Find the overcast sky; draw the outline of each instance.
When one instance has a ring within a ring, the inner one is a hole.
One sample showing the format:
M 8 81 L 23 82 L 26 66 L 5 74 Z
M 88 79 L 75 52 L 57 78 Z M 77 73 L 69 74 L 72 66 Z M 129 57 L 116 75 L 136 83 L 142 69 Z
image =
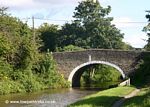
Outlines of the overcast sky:
M 5 6 L 9 7 L 9 11 L 12 15 L 17 17 L 24 21 L 28 21 L 28 23 L 31 27 L 31 23 L 32 24 L 30 19 L 27 20 L 27 18 L 31 18 L 33 16 L 36 18 L 47 19 L 51 19 L 49 20 L 40 20 L 36 19 L 35 22 L 35 26 L 39 26 L 40 24 L 45 22 L 62 25 L 66 22 L 70 22 L 72 18 L 74 10 L 80 0 L 0 0 L 0 6 Z M 150 2 L 149 0 L 99 0 L 100 4 L 104 7 L 108 6 L 109 4 L 112 8 L 112 10 L 109 16 L 115 17 L 114 18 L 113 24 L 115 24 L 117 28 L 119 28 L 124 35 L 124 41 L 137 48 L 139 48 L 143 47 L 146 43 L 143 39 L 147 39 L 146 34 L 142 31 L 143 27 L 147 24 L 147 20 L 145 18 L 145 10 L 150 10 L 149 6 Z

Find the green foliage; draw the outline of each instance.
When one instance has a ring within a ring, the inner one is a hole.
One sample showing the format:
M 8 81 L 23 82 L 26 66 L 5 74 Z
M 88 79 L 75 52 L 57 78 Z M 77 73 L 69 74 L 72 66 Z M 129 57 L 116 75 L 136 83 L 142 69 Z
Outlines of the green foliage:
M 47 52 L 47 53 L 43 55 L 43 59 L 39 62 L 39 68 L 38 72 L 39 70 L 41 74 L 46 74 L 47 73 L 48 74 L 54 71 L 55 71 L 55 63 L 51 54 L 52 53 Z
M 57 51 L 63 51 L 67 52 L 78 51 L 85 50 L 82 48 L 77 46 L 71 45 L 67 45 L 69 46 L 65 46 L 62 48 L 57 48 Z
M 31 35 L 31 31 L 29 27 L 18 19 L 9 15 L 5 14 L 1 15 L 0 16 L 0 23 L 1 21 L 0 28 L 0 55 L 1 59 L 2 59 L 8 62 L 8 63 L 13 65 L 15 66 L 19 65 L 16 63 L 20 62 L 19 59 L 21 55 L 17 55 L 20 54 L 20 50 L 21 50 L 20 48 L 23 44 L 24 46 L 24 40 L 28 38 L 29 39 L 29 35 Z M 28 41 L 28 43 L 30 43 L 32 42 Z
M 150 32 L 149 34 L 150 28 L 150 11 L 146 11 L 149 13 L 145 16 L 146 18 L 147 20 L 148 18 L 148 23 L 149 21 L 148 25 L 143 28 L 143 31 L 147 33 L 148 38 L 147 43 L 144 48 L 148 51 L 150 51 Z
M 102 7 L 98 1 L 94 2 L 91 0 L 85 0 L 87 1 L 83 1 L 79 2 L 79 4 L 75 9 L 74 16 L 72 17 L 76 20 L 74 20 L 70 23 L 65 24 L 60 28 L 56 25 L 46 23 L 42 24 L 39 28 L 35 30 L 36 35 L 35 36 L 40 39 L 39 41 L 41 45 L 38 49 L 42 52 L 46 52 L 47 50 L 52 51 L 67 51 L 78 50 L 77 46 L 78 47 L 80 47 L 84 49 L 94 48 L 98 48 L 117 49 L 122 49 L 127 50 L 131 49 L 131 46 L 126 44 L 127 43 L 122 42 L 123 36 L 124 34 L 120 32 L 121 31 L 114 26 L 116 25 L 112 25 L 111 22 L 114 19 L 111 17 L 107 17 L 111 10 L 111 7 L 109 6 L 105 8 Z M 24 35 L 25 34 L 29 32 L 26 28 L 22 31 Z
M 58 26 L 56 25 L 50 24 L 52 25 L 50 25 L 46 23 L 44 23 L 44 24 L 40 26 L 37 30 L 38 35 L 41 40 L 41 41 L 43 45 L 44 46 L 40 47 L 41 51 L 47 51 L 49 49 L 51 51 L 55 51 L 56 49 L 57 44 L 56 44 L 59 31 L 58 30 Z
M 10 76 L 13 71 L 12 67 L 11 66 L 11 65 L 6 62 L 0 60 L 0 81 L 7 80 L 9 76 Z
M 2 63 L 4 62 L 0 63 L 0 69 L 0 83 L 2 84 L 0 88 L 0 94 L 4 94 L 20 92 L 32 92 L 44 89 L 52 88 L 56 88 L 69 87 L 69 83 L 64 79 L 63 75 L 59 74 L 55 69 L 55 64 L 51 54 L 49 53 L 43 55 L 43 60 L 42 58 L 40 63 L 39 61 L 38 64 L 33 66 L 31 69 L 30 67 L 24 68 L 24 67 L 22 68 L 13 70 L 11 66 L 6 66 L 6 64 Z M 36 68 L 40 67 L 39 68 L 39 69 Z M 9 65 L 8 63 L 7 65 Z M 7 88 L 7 92 L 6 90 Z
M 132 74 L 131 75 L 131 81 L 133 85 L 139 86 L 150 85 L 150 65 L 149 67 L 150 63 L 150 57 L 147 53 L 147 55 L 145 55 L 143 59 L 140 61 L 139 60 L 139 65 L 138 63 L 136 71 Z
M 32 65 L 33 60 L 37 60 L 35 59 L 34 58 L 34 53 L 36 56 L 35 51 L 37 50 L 33 49 L 32 44 L 34 43 L 28 39 L 30 38 L 22 38 L 22 40 L 18 47 L 18 51 L 14 54 L 16 55 L 15 59 L 17 62 L 18 63 L 14 63 L 14 67 L 18 69 L 27 69 L 30 65 L 31 67 L 31 63 Z
M 129 47 L 125 46 L 127 47 L 123 46 L 126 44 L 123 42 L 122 43 L 123 35 L 125 35 L 121 33 L 119 29 L 117 29 L 113 24 L 112 26 L 111 21 L 114 19 L 106 16 L 110 13 L 112 7 L 108 6 L 107 8 L 103 8 L 98 1 L 94 2 L 91 0 L 87 0 L 85 1 L 81 1 L 77 7 L 75 9 L 74 16 L 72 16 L 76 19 L 70 23 L 66 23 L 63 27 L 62 25 L 62 30 L 60 31 L 60 35 L 58 41 L 58 46 L 61 47 L 72 45 L 88 49 L 89 48 L 102 48 L 113 49 L 111 48 L 118 49 L 125 49 Z
M 103 88 L 108 88 L 109 86 L 117 84 L 120 80 L 120 77 L 121 75 L 115 68 L 107 66 L 108 65 L 95 65 L 91 66 L 85 70 L 84 74 L 83 72 L 81 79 L 82 77 L 82 82 L 84 83 L 80 83 L 84 86 L 84 85 L 89 86 L 91 86 Z
M 86 38 L 83 31 L 84 31 L 83 27 L 78 25 L 79 24 L 74 23 L 68 24 L 70 23 L 65 23 L 67 24 L 63 25 L 61 30 L 60 31 L 59 37 L 58 40 L 58 47 L 61 47 L 62 48 L 69 45 L 79 46 L 80 47 L 85 48 L 86 44 L 87 45 L 85 40 L 83 40 L 83 37 Z
M 65 80 L 63 76 L 58 73 L 55 69 L 55 65 L 56 65 L 50 53 L 40 53 L 38 49 L 42 46 L 39 43 L 39 39 L 37 35 L 33 36 L 31 32 L 32 30 L 25 24 L 18 19 L 7 14 L 5 14 L 4 9 L 2 13 L 0 9 L 0 63 L 0 95 L 3 94 L 13 93 L 22 92 L 31 92 L 40 90 L 48 88 L 55 88 L 68 87 L 69 83 Z M 58 28 L 55 26 L 51 26 L 52 30 Z M 42 27 L 40 31 L 43 31 Z M 46 29 L 47 32 L 50 29 Z
M 69 85 L 69 83 L 67 83 L 63 76 L 57 72 L 55 68 L 56 68 L 56 65 L 51 54 L 52 53 L 47 52 L 47 53 L 43 55 L 43 59 L 41 59 L 41 60 L 38 64 L 36 70 L 37 74 L 42 78 L 39 80 L 39 82 L 43 82 L 46 86 L 44 87 L 49 88 L 53 88 L 64 87 L 68 87 Z
M 41 84 L 37 81 L 35 76 L 31 76 L 26 74 L 26 76 L 24 73 L 22 80 L 20 80 L 20 83 L 23 84 L 24 87 L 26 92 L 32 92 L 37 91 L 42 89 L 43 84 Z
M 9 80 L 4 80 L 6 81 L 1 81 L 0 84 L 0 95 L 12 93 L 25 92 L 24 87 L 23 85 L 17 82 Z
M 27 25 L 28 24 L 25 24 L 18 19 L 9 15 L 0 15 L 0 22 L 1 22 L 0 26 L 0 30 L 5 36 L 9 36 L 11 38 L 9 39 L 14 39 L 11 37 L 16 36 L 25 36 L 30 33 L 31 35 L 31 31 Z
M 5 54 L 7 54 L 10 49 L 11 46 L 10 45 L 7 41 L 7 39 L 1 32 L 0 34 L 0 57 Z
M 119 80 L 121 75 L 120 74 L 115 68 L 106 66 L 107 65 L 100 65 L 100 67 L 99 65 L 97 69 L 99 70 L 96 72 L 95 78 L 94 76 L 93 78 L 95 81 L 98 80 L 98 82 L 102 83 L 103 82 L 117 81 Z M 102 75 L 99 75 L 100 74 Z
M 149 88 L 145 88 L 141 89 L 137 96 L 133 97 L 124 101 L 126 102 L 121 106 L 124 107 L 149 107 L 150 105 L 150 88 L 148 87 Z

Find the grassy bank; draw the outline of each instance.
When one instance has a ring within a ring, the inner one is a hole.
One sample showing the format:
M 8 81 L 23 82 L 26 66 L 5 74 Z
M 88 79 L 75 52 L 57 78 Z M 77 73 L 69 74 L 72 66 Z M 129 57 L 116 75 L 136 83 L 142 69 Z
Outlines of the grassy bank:
M 137 96 L 131 98 L 126 100 L 123 105 L 123 107 L 150 107 L 150 65 L 149 67 L 150 63 L 150 56 L 148 55 L 144 57 L 143 60 L 142 59 L 138 66 L 138 68 L 130 78 L 131 78 L 131 81 L 132 85 L 136 86 L 137 87 L 141 87 L 141 91 L 139 92 Z
M 134 90 L 136 88 L 132 87 L 119 87 L 110 89 L 102 91 L 101 91 L 95 94 L 87 96 L 81 100 L 75 103 L 68 106 L 69 107 L 111 107 L 114 102 L 118 100 L 122 97 L 128 94 Z
M 129 99 L 124 102 L 123 107 L 150 107 L 150 87 L 146 88 L 141 89 L 141 90 L 138 94 L 138 95 Z

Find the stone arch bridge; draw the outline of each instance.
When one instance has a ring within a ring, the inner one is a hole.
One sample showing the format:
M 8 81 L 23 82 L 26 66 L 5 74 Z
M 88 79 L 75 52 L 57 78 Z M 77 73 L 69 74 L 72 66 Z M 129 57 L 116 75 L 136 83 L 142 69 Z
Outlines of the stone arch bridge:
M 121 74 L 123 78 L 124 78 L 136 69 L 136 65 L 138 64 L 139 60 L 143 59 L 144 56 L 146 56 L 150 55 L 150 52 L 136 51 L 127 51 L 115 50 L 97 49 L 93 49 L 91 50 L 87 50 L 71 52 L 57 52 L 53 53 L 53 57 L 57 64 L 57 68 L 60 73 L 64 75 L 65 79 L 68 79 L 73 87 L 79 87 L 80 85 L 80 78 L 83 72 L 81 71 L 84 71 L 79 69 L 83 69 L 85 67 L 96 64 L 105 64 L 113 67 L 117 69 Z

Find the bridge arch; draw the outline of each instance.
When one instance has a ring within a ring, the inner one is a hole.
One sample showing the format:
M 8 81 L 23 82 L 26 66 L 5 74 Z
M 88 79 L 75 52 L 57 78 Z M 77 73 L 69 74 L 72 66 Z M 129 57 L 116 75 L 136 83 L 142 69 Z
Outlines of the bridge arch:
M 71 84 L 71 86 L 75 87 L 77 86 L 74 86 L 74 82 L 73 84 L 75 76 L 75 75 L 79 75 L 76 73 L 82 68 L 89 65 L 97 64 L 101 64 L 108 65 L 117 69 L 117 72 L 118 70 L 121 74 L 123 79 L 125 78 L 125 75 L 122 69 L 118 66 L 112 63 L 104 61 L 91 61 L 84 63 L 80 65 L 73 69 L 69 76 L 68 80 Z M 78 82 L 80 81 L 76 81 L 78 83 L 76 84 L 80 84 Z M 78 77 L 78 79 L 79 79 L 79 78 Z

